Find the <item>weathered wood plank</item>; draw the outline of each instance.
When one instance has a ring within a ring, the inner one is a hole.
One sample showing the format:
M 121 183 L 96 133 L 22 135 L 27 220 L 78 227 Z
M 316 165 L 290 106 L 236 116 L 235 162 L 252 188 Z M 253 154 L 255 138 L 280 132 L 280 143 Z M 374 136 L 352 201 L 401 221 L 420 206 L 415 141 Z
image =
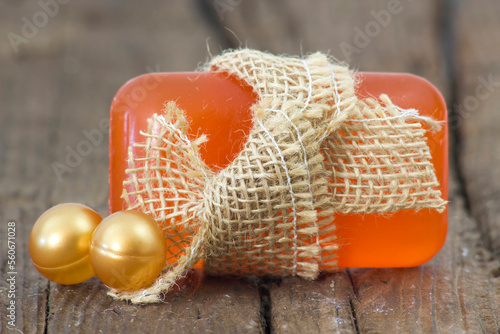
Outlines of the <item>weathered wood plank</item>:
M 497 1 L 481 1 L 458 3 L 456 7 L 457 14 L 453 23 L 456 51 L 453 61 L 456 84 L 456 98 L 453 105 L 453 115 L 451 125 L 455 128 L 458 135 L 458 147 L 456 151 L 460 175 L 464 182 L 464 189 L 467 195 L 467 202 L 487 250 L 481 258 L 488 275 L 483 281 L 477 281 L 478 284 L 490 286 L 490 296 L 483 297 L 488 303 L 476 311 L 484 322 L 485 331 L 499 331 L 500 325 L 500 210 L 496 204 L 499 200 L 498 191 L 500 184 L 498 180 L 498 165 L 500 161 L 499 136 L 498 127 L 500 116 L 497 110 L 500 103 L 500 68 L 497 55 L 500 43 L 500 24 L 498 20 L 500 13 L 500 5 Z
M 86 1 L 69 3 L 58 8 L 58 12 L 28 42 L 20 45 L 18 54 L 2 39 L 0 88 L 1 100 L 0 127 L 1 160 L 0 175 L 2 182 L 0 193 L 2 204 L 0 210 L 2 243 L 0 261 L 5 264 L 7 252 L 3 242 L 9 218 L 18 224 L 17 304 L 21 305 L 17 311 L 16 329 L 26 332 L 126 332 L 221 332 L 230 331 L 246 333 L 262 332 L 259 291 L 256 283 L 245 280 L 205 278 L 200 273 L 191 275 L 177 294 L 167 295 L 165 303 L 142 306 L 115 301 L 106 295 L 106 288 L 95 278 L 80 285 L 66 286 L 50 283 L 38 274 L 29 260 L 27 242 L 30 229 L 37 216 L 49 207 L 58 203 L 72 201 L 83 203 L 95 208 L 103 215 L 107 215 L 108 179 L 108 144 L 106 123 L 112 98 L 120 86 L 132 77 L 150 71 L 192 71 L 206 58 L 206 29 L 187 1 L 157 2 L 146 5 L 134 2 Z M 21 3 L 2 3 L 1 25 L 7 30 L 21 34 L 24 15 L 29 19 L 41 9 L 37 2 Z M 0 332 L 8 331 L 4 321 L 8 298 L 3 292 L 8 286 L 2 280 Z M 67 167 L 54 171 L 52 162 L 57 162 Z M 7 269 L 2 265 L 2 278 Z M 89 139 L 88 133 L 93 133 L 93 141 Z
M 500 114 L 497 109 L 500 104 L 500 64 L 498 58 L 498 53 L 500 49 L 500 23 L 498 19 L 500 14 L 500 3 L 496 1 L 481 0 L 481 1 L 467 1 L 457 8 L 458 14 L 454 23 L 456 39 L 456 51 L 454 60 L 457 86 L 457 94 L 454 106 L 454 116 L 452 125 L 458 128 L 460 138 L 459 157 L 461 170 L 468 196 L 469 204 L 474 217 L 478 220 L 483 237 L 496 258 L 500 260 L 500 208 L 497 204 L 500 199 L 500 180 L 499 175 L 500 153 L 498 125 L 500 121 Z
M 353 310 L 354 291 L 349 277 L 345 271 L 339 273 L 322 275 L 316 281 L 309 281 L 295 277 L 283 278 L 279 284 L 274 283 L 269 286 L 271 301 L 271 327 L 274 333 L 358 333 L 356 314 Z
M 121 301 L 116 301 L 106 296 L 107 289 L 95 278 L 79 286 L 63 287 L 59 285 L 54 285 L 50 296 L 50 312 L 55 314 L 49 320 L 48 333 L 75 332 L 92 333 L 105 332 L 122 333 L 126 332 L 137 333 L 180 333 L 209 332 L 220 333 L 224 332 L 245 333 L 255 333 L 262 332 L 259 313 L 260 307 L 258 292 L 254 283 L 233 279 L 205 277 L 199 272 L 194 272 L 183 281 L 179 282 L 180 291 L 172 291 L 165 299 L 165 303 L 136 305 Z
M 61 94 L 58 89 L 59 75 L 53 69 L 58 67 L 61 59 L 57 54 L 48 54 L 33 41 L 28 44 L 38 55 L 45 54 L 36 60 L 23 52 L 16 53 L 6 39 L 2 38 L 2 51 L 0 55 L 0 130 L 0 259 L 2 280 L 0 284 L 0 333 L 15 332 L 19 330 L 30 333 L 43 332 L 45 324 L 48 282 L 39 275 L 29 260 L 27 241 L 31 227 L 38 213 L 46 209 L 48 198 L 54 178 L 50 168 L 54 129 L 52 125 L 58 117 Z M 1 21 L 6 32 L 20 33 L 22 23 L 21 18 L 27 9 L 16 4 L 7 5 L 3 4 Z M 15 223 L 15 237 L 11 241 L 15 242 L 15 261 L 14 268 L 10 267 L 8 256 L 8 223 L 11 221 Z M 11 302 L 15 302 L 15 319 L 6 317 L 12 313 L 7 308 Z M 12 276 L 15 278 L 14 290 L 6 279 Z M 17 272 L 13 276 L 7 272 Z
M 41 208 L 39 196 L 27 196 L 21 199 L 17 198 L 1 201 L 2 207 L 0 214 L 1 225 L 0 230 L 1 245 L 0 250 L 1 274 L 2 280 L 0 286 L 0 333 L 13 333 L 21 330 L 26 333 L 44 332 L 45 324 L 48 282 L 40 277 L 29 259 L 27 241 L 31 226 L 30 222 L 37 218 L 33 214 L 34 209 Z M 7 228 L 9 222 L 15 222 L 15 234 L 12 243 L 8 244 L 8 232 L 13 232 Z M 15 263 L 10 263 L 8 257 L 8 246 L 14 245 Z

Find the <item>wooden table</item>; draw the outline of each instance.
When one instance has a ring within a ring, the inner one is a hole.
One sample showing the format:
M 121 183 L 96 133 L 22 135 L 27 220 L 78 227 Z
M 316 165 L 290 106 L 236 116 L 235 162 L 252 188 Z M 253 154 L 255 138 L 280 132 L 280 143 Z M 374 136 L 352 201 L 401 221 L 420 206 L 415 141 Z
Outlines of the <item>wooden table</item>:
M 500 2 L 496 0 L 442 1 L 381 0 L 373 1 L 245 1 L 241 0 L 173 1 L 46 1 L 1 1 L 0 6 L 0 216 L 2 279 L 0 285 L 0 332 L 5 333 L 118 332 L 303 333 L 406 333 L 410 332 L 475 333 L 500 333 Z M 167 296 L 165 303 L 141 306 L 112 300 L 96 278 L 76 286 L 61 286 L 49 282 L 36 272 L 29 259 L 27 241 L 32 224 L 43 211 L 57 203 L 74 201 L 87 204 L 106 216 L 108 192 L 108 152 L 106 131 L 99 126 L 107 120 L 110 103 L 117 89 L 130 78 L 149 71 L 191 71 L 208 59 L 207 45 L 213 55 L 228 47 L 248 46 L 277 53 L 304 54 L 318 50 L 326 52 L 362 71 L 393 71 L 410 72 L 427 78 L 443 92 L 450 107 L 450 179 L 449 234 L 445 246 L 433 260 L 418 268 L 349 270 L 321 276 L 316 282 L 292 277 L 276 280 L 265 278 L 232 279 L 206 277 L 196 271 L 182 283 L 180 292 Z M 15 298 L 9 298 L 7 243 L 9 221 L 16 226 Z M 104 135 L 79 159 L 71 156 L 92 129 Z M 6 316 L 11 299 L 16 301 L 15 326 L 10 331 Z M 57 162 L 67 167 L 62 173 Z

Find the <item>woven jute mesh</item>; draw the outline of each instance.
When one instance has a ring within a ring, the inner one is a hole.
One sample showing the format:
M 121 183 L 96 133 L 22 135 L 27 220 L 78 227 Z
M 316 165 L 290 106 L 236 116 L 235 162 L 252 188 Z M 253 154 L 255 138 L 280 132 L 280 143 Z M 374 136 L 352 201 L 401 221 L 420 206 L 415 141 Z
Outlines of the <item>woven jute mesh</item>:
M 354 76 L 347 68 L 331 62 L 324 54 L 316 53 L 304 59 L 277 56 L 257 51 L 245 49 L 225 53 L 210 62 L 208 70 L 237 76 L 252 86 L 259 96 L 259 102 L 253 106 L 254 124 L 244 148 L 229 166 L 218 172 L 212 171 L 199 156 L 198 147 L 207 138 L 201 137 L 191 141 L 187 136 L 187 125 L 183 111 L 172 101 L 166 104 L 162 114 L 154 115 L 143 135 L 145 140 L 129 150 L 129 179 L 124 182 L 124 198 L 129 209 L 141 210 L 155 218 L 164 231 L 169 249 L 164 272 L 152 286 L 136 292 L 110 291 L 110 295 L 136 303 L 157 301 L 160 293 L 168 291 L 194 264 L 203 259 L 205 271 L 212 274 L 237 275 L 294 275 L 314 279 L 322 269 L 330 270 L 336 267 L 336 253 L 334 213 L 391 212 L 398 210 L 430 208 L 442 212 L 447 204 L 441 197 L 422 123 L 434 128 L 440 126 L 431 119 L 421 116 L 414 110 L 401 110 L 385 96 L 375 99 L 361 100 L 356 97 Z

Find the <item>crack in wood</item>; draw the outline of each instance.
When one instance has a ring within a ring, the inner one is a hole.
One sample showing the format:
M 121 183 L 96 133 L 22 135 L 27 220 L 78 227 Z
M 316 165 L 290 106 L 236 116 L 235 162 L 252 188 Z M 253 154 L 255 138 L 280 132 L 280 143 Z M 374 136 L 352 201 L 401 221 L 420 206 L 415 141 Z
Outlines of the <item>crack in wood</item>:
M 45 320 L 44 325 L 45 325 L 43 333 L 46 334 L 48 333 L 49 322 L 50 312 L 50 280 L 47 285 L 46 307 L 45 318 Z
M 232 34 L 228 28 L 224 26 L 222 22 L 221 17 L 216 10 L 214 6 L 216 6 L 215 2 L 211 1 L 203 0 L 194 0 L 195 7 L 204 20 L 207 25 L 213 30 L 217 39 L 222 50 L 230 48 L 231 49 L 237 48 L 240 46 L 234 42 Z
M 355 284 L 350 270 L 348 269 L 345 270 L 345 271 L 349 279 L 352 289 L 354 298 L 359 301 L 358 296 L 358 292 Z M 384 283 L 386 283 L 385 281 Z
M 354 304 L 353 299 L 349 296 L 348 296 L 351 313 L 354 327 L 355 329 L 355 333 L 357 334 L 361 333 L 358 326 L 356 310 L 354 306 Z
M 352 290 L 352 297 L 348 293 L 347 295 L 349 302 L 351 313 L 353 324 L 355 331 L 355 333 L 359 334 L 360 333 L 357 316 L 357 312 L 355 307 L 353 298 L 357 301 L 359 301 L 358 296 L 358 292 L 356 286 L 355 286 L 353 278 L 349 269 L 345 270 L 345 271 L 350 282 Z
M 261 321 L 263 328 L 265 334 L 270 334 L 274 332 L 272 326 L 271 307 L 271 299 L 269 287 L 270 282 L 269 279 L 264 277 L 259 279 L 258 284 L 258 290 L 260 298 L 260 305 Z

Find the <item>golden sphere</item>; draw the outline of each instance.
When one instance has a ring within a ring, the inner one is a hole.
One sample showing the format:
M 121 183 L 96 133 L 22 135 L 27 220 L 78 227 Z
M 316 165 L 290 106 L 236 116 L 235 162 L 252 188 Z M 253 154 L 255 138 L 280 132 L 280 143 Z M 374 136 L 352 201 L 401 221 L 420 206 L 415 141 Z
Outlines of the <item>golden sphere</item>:
M 91 239 L 90 254 L 91 263 L 98 278 L 108 286 L 123 291 L 133 291 L 149 285 L 159 276 L 165 264 L 167 248 L 163 234 L 156 221 L 144 213 L 137 211 L 119 211 L 104 219 L 95 231 Z
M 103 218 L 93 210 L 84 205 L 73 203 L 68 203 L 55 206 L 43 213 L 34 224 L 29 237 L 29 251 L 31 259 L 36 269 L 49 280 L 62 284 L 77 284 L 86 281 L 95 275 L 89 260 L 89 244 L 93 232 Z

